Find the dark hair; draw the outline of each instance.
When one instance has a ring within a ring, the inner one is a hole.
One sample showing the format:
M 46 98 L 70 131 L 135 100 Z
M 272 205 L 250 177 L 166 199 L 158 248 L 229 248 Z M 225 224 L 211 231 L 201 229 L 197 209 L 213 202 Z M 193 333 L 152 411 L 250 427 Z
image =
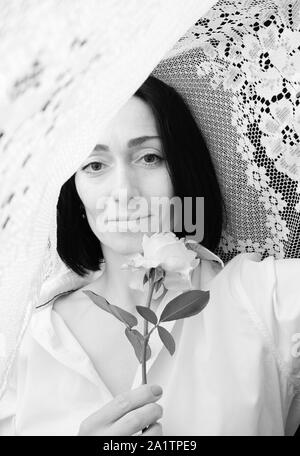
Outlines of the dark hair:
M 204 196 L 204 237 L 201 244 L 211 250 L 215 250 L 219 243 L 222 231 L 224 212 L 224 204 L 214 167 L 207 147 L 197 124 L 190 110 L 182 98 L 175 89 L 150 75 L 140 88 L 136 91 L 135 95 L 146 102 L 151 108 L 155 118 L 158 131 L 162 141 L 164 155 L 174 190 L 174 195 L 181 198 Z M 61 258 L 67 266 L 80 275 L 84 275 L 91 271 L 99 270 L 103 255 L 100 242 L 89 226 L 87 219 L 82 217 L 84 209 L 76 189 L 75 174 L 62 186 L 57 207 L 57 250 Z M 186 233 L 183 229 L 181 233 L 174 232 L 180 238 L 194 233 Z

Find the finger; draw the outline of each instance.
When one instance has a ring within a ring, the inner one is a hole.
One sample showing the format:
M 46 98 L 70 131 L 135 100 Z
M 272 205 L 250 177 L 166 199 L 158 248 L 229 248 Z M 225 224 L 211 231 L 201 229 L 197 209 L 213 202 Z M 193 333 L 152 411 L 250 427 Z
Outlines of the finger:
M 144 428 L 154 423 L 159 420 L 162 416 L 163 412 L 163 408 L 158 404 L 152 402 L 145 405 L 137 409 L 133 410 L 122 417 L 110 426 L 114 435 L 122 436 L 123 435 L 132 435 L 140 431 Z
M 162 392 L 162 389 L 157 385 L 142 385 L 135 389 L 121 394 L 115 397 L 114 400 L 105 405 L 101 410 L 101 418 L 105 424 L 113 423 L 118 420 L 129 412 L 133 410 L 137 409 L 145 405 L 145 404 L 152 403 L 160 399 L 161 394 L 157 395 L 154 393 L 157 392 L 157 386 Z
M 139 437 L 150 436 L 162 436 L 163 434 L 162 429 L 162 425 L 160 422 L 156 422 L 151 425 L 150 425 L 146 431 L 138 435 Z

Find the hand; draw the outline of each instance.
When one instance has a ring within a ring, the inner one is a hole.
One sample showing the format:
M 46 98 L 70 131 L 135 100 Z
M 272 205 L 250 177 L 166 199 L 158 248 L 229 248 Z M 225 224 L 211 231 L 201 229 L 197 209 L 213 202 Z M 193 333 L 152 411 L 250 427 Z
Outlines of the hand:
M 83 436 L 132 436 L 146 427 L 151 426 L 141 436 L 157 435 L 161 435 L 161 424 L 156 422 L 162 417 L 163 410 L 161 406 L 155 403 L 162 396 L 154 394 L 151 388 L 156 385 L 151 385 L 146 384 L 128 392 L 122 393 L 106 404 L 99 410 L 92 414 L 82 421 L 78 435 Z
M 150 425 L 148 429 L 144 432 L 138 435 L 137 437 L 141 437 L 156 436 L 162 436 L 163 434 L 162 428 L 162 424 L 158 422 L 153 423 L 155 424 Z

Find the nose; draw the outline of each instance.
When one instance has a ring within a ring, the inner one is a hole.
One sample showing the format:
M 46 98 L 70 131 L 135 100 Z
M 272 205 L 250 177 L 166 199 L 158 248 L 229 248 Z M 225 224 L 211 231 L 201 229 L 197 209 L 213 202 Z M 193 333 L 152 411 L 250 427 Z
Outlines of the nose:
M 118 166 L 116 166 L 116 171 L 112 177 L 112 181 L 111 183 L 113 187 L 111 194 L 115 201 L 120 201 L 120 199 L 126 192 L 127 194 L 128 200 L 139 195 L 137 178 L 134 172 L 130 167 L 125 164 L 121 164 Z

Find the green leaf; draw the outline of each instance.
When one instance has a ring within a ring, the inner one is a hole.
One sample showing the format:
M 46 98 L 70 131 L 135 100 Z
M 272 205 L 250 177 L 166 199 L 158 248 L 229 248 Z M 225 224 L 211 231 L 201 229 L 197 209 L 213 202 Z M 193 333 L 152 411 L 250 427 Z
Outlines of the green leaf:
M 155 283 L 165 276 L 165 272 L 163 268 L 160 266 L 156 266 L 158 267 L 152 267 L 147 273 L 149 280 L 153 281 L 153 283 Z
M 157 317 L 155 313 L 150 309 L 147 307 L 138 305 L 136 308 L 138 312 L 143 318 L 152 323 L 155 325 L 156 325 L 157 321 Z
M 154 291 L 157 292 L 162 285 L 163 281 L 163 278 L 161 279 L 157 282 L 155 283 L 154 287 Z
M 165 273 L 164 269 L 160 266 L 159 266 L 155 268 L 154 279 L 154 283 L 158 282 L 162 279 L 164 278 L 165 274 Z
M 169 321 L 175 320 L 188 317 L 193 316 L 197 314 L 203 310 L 209 300 L 210 295 L 209 291 L 195 290 L 190 290 L 192 291 L 187 291 L 171 300 L 166 306 L 163 311 L 160 318 L 160 322 Z
M 104 297 L 97 294 L 90 290 L 84 290 L 83 293 L 87 295 L 95 304 L 103 310 L 110 313 L 122 322 L 127 325 L 131 328 L 137 325 L 137 320 L 135 316 L 121 308 L 117 306 L 110 304 Z
M 143 280 L 143 284 L 144 286 L 146 282 L 147 284 L 148 279 L 148 275 L 146 274 L 145 273 Z
M 144 340 L 143 336 L 138 330 L 134 329 L 132 330 L 127 327 L 125 330 L 125 333 L 127 337 L 134 349 L 136 356 L 140 363 L 142 363 L 143 352 L 143 348 Z M 151 356 L 151 350 L 149 344 L 147 344 L 146 353 L 146 362 Z
M 196 259 L 197 258 L 199 258 L 199 245 L 200 244 L 196 243 L 186 240 L 185 243 L 186 248 L 192 250 L 197 253 Z
M 149 280 L 153 281 L 155 277 L 155 268 L 151 267 L 148 273 L 148 276 Z
M 167 349 L 171 355 L 173 355 L 175 351 L 175 342 L 173 337 L 170 332 L 165 329 L 164 327 L 160 326 L 157 327 L 157 328 L 160 338 L 164 345 Z

